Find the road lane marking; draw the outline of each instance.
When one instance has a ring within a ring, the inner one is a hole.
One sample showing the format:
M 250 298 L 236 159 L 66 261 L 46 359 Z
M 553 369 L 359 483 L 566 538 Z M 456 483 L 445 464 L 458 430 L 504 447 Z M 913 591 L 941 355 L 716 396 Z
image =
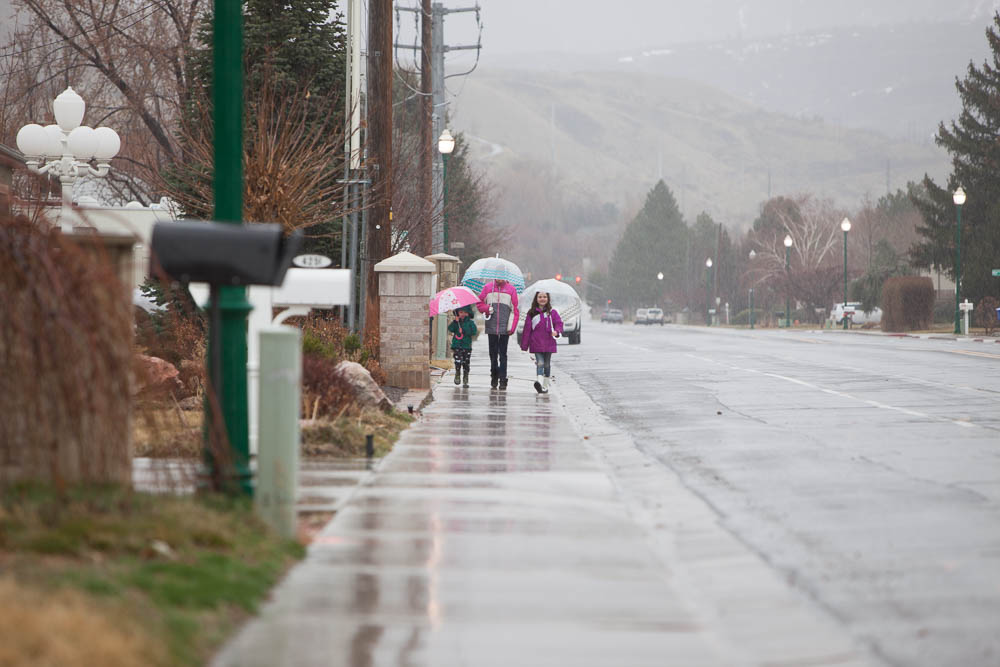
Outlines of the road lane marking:
M 1000 355 L 990 353 L 971 350 L 949 350 L 949 352 L 956 354 L 960 354 L 969 356 L 973 356 L 982 357 L 1000 360 Z
M 947 423 L 951 423 L 964 428 L 975 428 L 980 426 L 972 422 L 937 416 L 868 399 L 861 398 L 847 393 L 817 385 L 806 381 L 775 373 L 762 371 L 756 369 L 740 367 L 727 364 L 711 359 L 687 353 L 685 356 L 735 370 L 757 374 L 785 381 L 829 394 L 864 403 L 880 409 L 894 411 L 920 418 Z

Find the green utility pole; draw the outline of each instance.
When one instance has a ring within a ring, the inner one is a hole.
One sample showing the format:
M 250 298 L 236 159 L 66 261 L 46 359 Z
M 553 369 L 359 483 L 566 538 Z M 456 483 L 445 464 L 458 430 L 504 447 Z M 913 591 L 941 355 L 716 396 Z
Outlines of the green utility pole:
M 843 330 L 848 330 L 848 318 L 846 313 L 847 309 L 848 288 L 847 273 L 847 244 L 848 232 L 845 228 L 844 233 L 844 312 Z
M 961 265 L 961 240 L 962 220 L 961 216 L 962 204 L 956 204 L 957 215 L 956 238 L 956 267 L 955 290 L 955 318 L 954 333 L 957 335 L 962 333 L 961 327 L 960 300 L 962 270 Z
M 750 330 L 754 329 L 754 306 L 753 299 L 754 291 L 752 287 L 749 290 L 749 306 L 750 304 L 749 318 Z
M 791 324 L 790 303 L 790 284 L 788 284 L 788 279 L 790 260 L 790 245 L 786 244 L 785 261 L 786 283 L 786 308 L 785 312 L 786 316 L 786 328 L 790 328 Z
M 213 42 L 214 68 L 213 79 L 214 149 L 215 170 L 214 179 L 214 217 L 216 221 L 238 224 L 242 222 L 243 156 L 242 5 L 241 0 L 214 0 Z M 247 378 L 247 319 L 252 307 L 248 301 L 245 287 L 221 286 L 216 291 L 219 321 L 211 327 L 209 358 L 217 347 L 221 352 L 221 372 L 215 388 L 217 405 L 230 449 L 229 460 L 220 460 L 209 454 L 210 466 L 226 466 L 222 471 L 214 470 L 212 478 L 223 485 L 228 493 L 253 494 L 253 481 L 249 466 L 248 405 Z M 213 428 L 208 428 L 209 437 L 214 437 Z
M 443 190 L 442 207 L 443 229 L 443 252 L 449 254 L 450 250 L 449 245 L 449 232 L 448 223 L 447 200 L 448 193 L 447 168 L 449 153 L 441 153 L 442 159 L 442 176 Z

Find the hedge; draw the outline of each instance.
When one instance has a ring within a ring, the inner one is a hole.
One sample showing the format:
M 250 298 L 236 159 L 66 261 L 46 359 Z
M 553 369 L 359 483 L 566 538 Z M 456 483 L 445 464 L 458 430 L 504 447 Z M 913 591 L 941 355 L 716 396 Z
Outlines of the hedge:
M 896 332 L 929 328 L 933 320 L 933 312 L 936 294 L 931 277 L 903 276 L 887 279 L 883 286 L 881 297 L 881 306 L 883 313 L 881 325 L 883 330 Z

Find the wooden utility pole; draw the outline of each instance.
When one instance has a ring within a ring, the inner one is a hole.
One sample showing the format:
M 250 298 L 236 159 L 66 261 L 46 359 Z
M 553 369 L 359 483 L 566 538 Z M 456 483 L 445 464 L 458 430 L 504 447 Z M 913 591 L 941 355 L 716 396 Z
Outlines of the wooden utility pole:
M 433 177 L 434 161 L 436 157 L 436 138 L 433 134 L 433 85 L 432 57 L 433 23 L 432 0 L 421 0 L 422 9 L 421 22 L 421 105 L 421 124 L 420 128 L 421 148 L 420 158 L 421 168 L 421 198 L 420 215 L 425 218 L 425 223 L 420 225 L 419 254 L 424 255 L 431 254 L 431 238 L 432 218 L 434 210 Z
M 364 337 L 369 340 L 378 338 L 380 329 L 378 275 L 374 271 L 374 265 L 388 257 L 391 248 L 392 150 L 392 0 L 369 0 L 368 81 L 368 120 L 369 172 L 371 183 L 371 207 L 367 228 L 365 272 L 367 276 L 366 315 Z

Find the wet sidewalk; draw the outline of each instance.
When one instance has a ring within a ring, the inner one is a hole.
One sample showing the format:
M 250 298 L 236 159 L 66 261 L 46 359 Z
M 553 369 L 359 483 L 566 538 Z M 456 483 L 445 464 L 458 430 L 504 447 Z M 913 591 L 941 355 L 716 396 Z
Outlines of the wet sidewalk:
M 753 652 L 744 653 L 698 601 L 698 592 L 672 576 L 671 568 L 617 488 L 606 461 L 578 433 L 560 399 L 558 383 L 549 396 L 538 396 L 532 387 L 534 366 L 511 340 L 509 371 L 512 378 L 506 393 L 490 389 L 485 339 L 476 345 L 469 389 L 454 386 L 450 372 L 434 390 L 434 401 L 319 535 L 305 561 L 291 572 L 262 611 L 215 659 L 215 666 L 504 666 L 630 666 L 763 664 Z M 784 662 L 780 664 L 860 664 L 851 648 L 838 643 L 836 650 L 823 650 L 828 662 Z

